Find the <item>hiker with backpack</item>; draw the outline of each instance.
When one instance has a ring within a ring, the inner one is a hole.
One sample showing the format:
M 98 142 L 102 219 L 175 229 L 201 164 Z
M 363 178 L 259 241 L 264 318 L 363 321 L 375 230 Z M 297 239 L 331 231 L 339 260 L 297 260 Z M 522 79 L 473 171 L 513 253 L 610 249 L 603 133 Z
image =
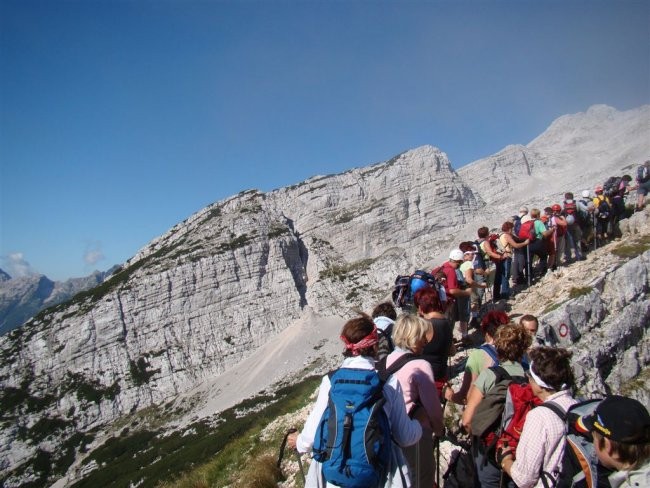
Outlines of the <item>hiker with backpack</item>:
M 512 267 L 512 277 L 514 285 L 525 285 L 527 281 L 528 260 L 529 248 L 530 247 L 526 246 L 521 248 L 515 248 L 514 251 Z M 519 241 L 526 240 L 525 238 L 520 238 L 520 230 L 522 225 L 526 222 L 531 220 L 527 207 L 522 206 L 519 211 L 518 219 L 514 219 L 513 236 L 516 236 Z
M 579 222 L 582 235 L 582 246 L 581 251 L 585 252 L 589 250 L 591 241 L 592 241 L 594 232 L 594 210 L 595 208 L 589 190 L 583 190 L 580 199 L 576 201 L 577 210 L 578 215 L 580 215 Z
M 320 488 L 326 487 L 410 487 L 408 467 L 400 448 L 415 444 L 421 438 L 422 430 L 419 422 L 408 417 L 401 388 L 384 383 L 374 369 L 378 343 L 377 329 L 371 317 L 364 313 L 344 323 L 340 337 L 345 346 L 344 359 L 340 368 L 323 377 L 315 404 L 301 432 L 289 434 L 286 446 L 297 449 L 299 453 L 313 453 L 313 459 L 306 478 L 305 486 Z
M 565 192 L 562 211 L 567 223 L 567 228 L 566 243 L 564 253 L 565 263 L 572 261 L 572 250 L 576 261 L 584 259 L 581 247 L 583 222 L 586 215 L 586 208 L 581 210 L 577 201 L 575 200 L 572 192 Z
M 532 260 L 533 256 L 537 256 L 539 260 L 537 272 L 541 277 L 547 273 L 548 253 L 545 240 L 549 238 L 553 234 L 553 229 L 547 229 L 544 224 L 540 219 L 540 210 L 536 208 L 530 209 L 530 220 L 522 223 L 518 237 L 521 239 L 529 239 L 529 244 L 527 249 L 528 255 L 528 277 L 530 282 L 532 275 Z
M 497 443 L 497 460 L 504 472 L 508 474 L 518 488 L 547 488 L 556 486 L 561 470 L 565 447 L 565 423 L 551 408 L 557 408 L 565 412 L 577 402 L 573 397 L 571 391 L 574 385 L 574 377 L 570 362 L 571 352 L 565 349 L 546 347 L 536 347 L 529 352 L 531 361 L 528 373 L 529 383 L 533 393 L 542 403 L 527 413 L 517 446 L 513 446 L 507 438 Z
M 473 349 L 470 353 L 466 362 L 461 385 L 458 391 L 455 392 L 448 384 L 443 390 L 443 397 L 448 401 L 462 405 L 466 404 L 467 399 L 467 395 L 472 385 L 483 370 L 489 367 L 497 365 L 499 362 L 494 344 L 494 338 L 497 328 L 510 322 L 508 315 L 504 312 L 496 310 L 490 310 L 483 318 L 480 325 L 481 330 L 484 336 L 484 342 L 479 348 Z
M 469 321 L 468 312 L 466 312 L 467 303 L 462 300 L 464 297 L 468 298 L 471 294 L 471 290 L 467 288 L 459 268 L 464 261 L 464 253 L 459 249 L 455 249 L 450 252 L 448 260 L 440 266 L 432 270 L 431 274 L 435 276 L 441 272 L 444 276 L 444 288 L 446 293 L 448 305 L 447 308 L 447 315 L 453 327 L 456 321 L 462 320 Z M 461 338 L 461 344 L 465 345 L 469 344 L 468 338 L 464 342 Z M 462 298 L 459 305 L 457 298 Z
M 377 367 L 380 376 L 390 385 L 395 387 L 399 384 L 409 416 L 419 421 L 422 427 L 422 436 L 416 444 L 403 448 L 409 466 L 413 485 L 420 487 L 432 487 L 434 483 L 435 469 L 432 461 L 434 452 L 433 435 L 441 436 L 444 430 L 442 406 L 435 385 L 434 374 L 430 364 L 422 356 L 425 345 L 435 337 L 433 328 L 430 322 L 413 314 L 401 314 L 395 324 L 393 334 L 395 350 L 383 360 L 378 362 Z M 418 293 L 426 291 L 422 289 Z
M 498 235 L 490 235 L 489 229 L 484 226 L 479 228 L 477 232 L 478 238 L 478 249 L 486 263 L 490 262 L 494 264 L 494 270 L 493 295 L 492 299 L 494 304 L 501 299 L 501 287 L 503 276 L 503 272 L 504 260 L 503 253 L 498 250 L 496 242 L 498 239 Z
M 483 488 L 501 488 L 502 472 L 496 462 L 495 447 L 508 393 L 517 390 L 526 391 L 525 387 L 528 383 L 521 362 L 523 355 L 531 344 L 531 337 L 521 325 L 510 323 L 498 328 L 495 334 L 494 342 L 499 365 L 484 369 L 479 375 L 470 389 L 465 410 L 462 415 L 461 424 L 468 433 L 472 435 L 472 450 L 479 486 Z M 507 486 L 514 486 L 510 481 Z M 520 397 L 515 393 L 515 399 Z
M 453 326 L 443 312 L 443 306 L 435 289 L 431 288 L 424 288 L 415 293 L 414 301 L 418 316 L 431 323 L 433 331 L 433 339 L 426 343 L 421 354 L 423 358 L 429 362 L 431 366 L 435 380 L 436 388 L 440 397 L 442 389 L 448 378 L 448 359 L 455 351 L 453 344 Z
M 523 249 L 530 243 L 529 239 L 521 240 L 514 234 L 514 223 L 510 221 L 507 221 L 502 224 L 502 232 L 499 237 L 499 245 L 503 252 L 503 263 L 501 287 L 501 295 L 505 298 L 510 298 L 510 278 L 514 252 L 517 249 Z
M 646 160 L 642 165 L 638 166 L 636 176 L 637 190 L 637 199 L 635 209 L 635 211 L 640 211 L 644 209 L 645 205 L 645 199 L 646 195 L 650 192 L 650 160 Z
M 611 204 L 610 235 L 615 238 L 619 238 L 623 235 L 620 230 L 619 223 L 621 219 L 625 218 L 627 210 L 626 211 L 625 197 L 628 191 L 629 185 L 633 178 L 629 175 L 626 174 L 619 178 L 618 177 L 613 187 L 608 194 Z
M 608 232 L 611 216 L 611 205 L 609 199 L 604 194 L 603 187 L 599 185 L 595 187 L 594 191 L 596 195 L 592 200 L 595 208 L 595 238 L 597 242 L 597 245 L 602 245 L 608 237 Z
M 395 308 L 391 302 L 383 302 L 374 307 L 371 315 L 375 324 L 376 325 L 379 337 L 377 358 L 381 359 L 393 351 L 394 347 L 391 337 L 392 331 L 397 315 Z
M 473 242 L 468 241 L 459 243 L 460 250 L 463 251 L 464 261 L 459 268 L 463 276 L 465 282 L 471 291 L 471 294 L 468 302 L 469 308 L 470 323 L 476 326 L 480 312 L 482 301 L 487 284 L 483 276 L 477 272 L 478 261 L 476 259 L 477 250 Z M 461 322 L 460 327 L 461 336 L 468 336 L 468 322 Z
M 565 254 L 566 237 L 568 230 L 568 225 L 565 217 L 561 215 L 562 207 L 558 204 L 553 204 L 550 208 L 549 227 L 553 229 L 552 239 L 554 251 L 553 263 L 548 262 L 550 267 L 555 270 L 561 263 L 561 259 Z
M 597 405 L 593 413 L 583 416 L 578 419 L 577 425 L 584 431 L 591 434 L 596 455 L 601 465 L 613 472 L 608 477 L 608 482 L 612 488 L 650 487 L 650 416 L 646 407 L 637 400 L 617 395 L 613 395 L 606 398 Z

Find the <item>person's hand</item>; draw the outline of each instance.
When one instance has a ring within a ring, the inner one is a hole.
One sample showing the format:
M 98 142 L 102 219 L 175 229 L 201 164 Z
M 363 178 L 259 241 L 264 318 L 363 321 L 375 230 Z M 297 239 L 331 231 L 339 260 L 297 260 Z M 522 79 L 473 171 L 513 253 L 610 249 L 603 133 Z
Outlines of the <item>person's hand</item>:
M 481 287 L 485 289 L 488 288 L 488 284 L 484 282 L 482 284 L 481 282 Z
M 444 386 L 443 391 L 443 395 L 446 401 L 452 401 L 453 396 L 454 392 L 449 383 L 448 383 Z
M 498 466 L 502 466 L 504 459 L 511 457 L 511 458 L 514 456 L 512 448 L 506 445 L 504 445 L 504 446 L 497 449 L 496 454 L 496 459 Z
M 295 450 L 296 448 L 296 443 L 298 434 L 299 433 L 295 432 L 290 434 L 287 437 L 287 441 L 286 446 L 290 448 Z

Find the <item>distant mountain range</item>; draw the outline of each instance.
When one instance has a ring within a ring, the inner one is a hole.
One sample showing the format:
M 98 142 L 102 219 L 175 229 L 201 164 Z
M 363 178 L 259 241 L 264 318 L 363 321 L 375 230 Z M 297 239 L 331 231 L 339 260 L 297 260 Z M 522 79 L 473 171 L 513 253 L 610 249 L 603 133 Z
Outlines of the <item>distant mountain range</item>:
M 21 325 L 45 308 L 59 304 L 68 300 L 80 292 L 88 290 L 100 284 L 118 268 L 117 266 L 105 272 L 95 271 L 86 277 L 74 278 L 61 282 L 52 281 L 44 275 L 33 275 L 13 278 L 0 268 L 0 335 L 3 335 Z

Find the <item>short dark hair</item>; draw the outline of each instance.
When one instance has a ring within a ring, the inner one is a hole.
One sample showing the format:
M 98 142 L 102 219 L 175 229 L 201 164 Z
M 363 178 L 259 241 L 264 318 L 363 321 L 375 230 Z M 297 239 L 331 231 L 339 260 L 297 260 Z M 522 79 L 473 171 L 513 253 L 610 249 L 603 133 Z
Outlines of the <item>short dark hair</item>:
M 382 316 L 386 317 L 394 321 L 397 319 L 397 314 L 395 308 L 392 303 L 388 302 L 382 302 L 375 306 L 372 312 L 372 319 Z
M 519 321 L 520 324 L 523 325 L 523 322 L 535 322 L 537 327 L 539 327 L 539 322 L 536 316 L 535 316 L 531 314 L 526 314 L 521 317 Z
M 481 238 L 485 238 L 489 236 L 489 228 L 484 226 L 478 229 L 478 237 Z
M 534 366 L 534 370 L 535 374 L 555 391 L 563 390 L 574 386 L 575 380 L 570 361 L 572 353 L 564 348 L 557 348 L 542 346 L 533 348 L 528 354 Z
M 565 200 L 570 200 L 574 199 L 574 194 L 571 192 L 566 192 L 564 196 Z

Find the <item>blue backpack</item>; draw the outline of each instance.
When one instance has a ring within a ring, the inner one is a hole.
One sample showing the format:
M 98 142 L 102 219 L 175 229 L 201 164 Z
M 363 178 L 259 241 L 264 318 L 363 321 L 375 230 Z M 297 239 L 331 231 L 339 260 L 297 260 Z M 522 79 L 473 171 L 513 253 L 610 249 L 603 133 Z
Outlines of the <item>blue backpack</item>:
M 322 474 L 329 483 L 346 488 L 365 488 L 376 487 L 382 484 L 386 475 L 391 451 L 391 440 L 390 425 L 384 409 L 383 383 L 375 370 L 341 368 L 330 374 L 330 388 L 328 405 L 321 418 L 316 434 L 313 447 L 314 459 L 322 464 Z

